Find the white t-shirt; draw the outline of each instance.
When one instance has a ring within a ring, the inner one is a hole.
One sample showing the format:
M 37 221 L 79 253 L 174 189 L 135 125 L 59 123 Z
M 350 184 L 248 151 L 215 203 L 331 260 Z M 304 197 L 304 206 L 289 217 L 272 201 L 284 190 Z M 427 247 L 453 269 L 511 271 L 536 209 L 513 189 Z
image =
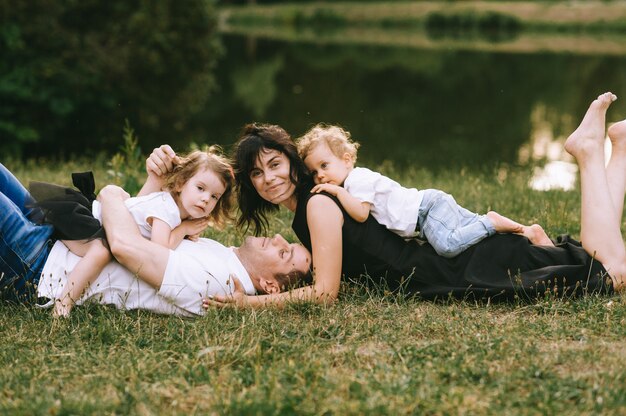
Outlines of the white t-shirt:
M 411 238 L 417 236 L 416 229 L 420 205 L 423 198 L 423 192 L 413 188 L 405 188 L 395 181 L 378 173 L 365 168 L 357 167 L 352 170 L 344 182 L 344 188 L 353 196 L 363 201 L 371 204 L 371 213 L 377 221 L 391 231 L 405 238 Z
M 172 196 L 167 192 L 155 192 L 144 196 L 132 197 L 125 200 L 125 204 L 138 226 L 142 235 L 147 239 L 151 238 L 152 227 L 148 222 L 148 218 L 156 218 L 168 224 L 172 230 L 181 224 L 180 211 Z M 93 202 L 92 209 L 93 216 L 102 223 L 101 205 L 97 200 Z
M 255 289 L 249 275 L 232 249 L 210 239 L 202 238 L 196 242 L 185 240 L 174 250 L 170 250 L 165 273 L 160 289 L 156 289 L 144 282 L 117 262 L 110 262 L 103 270 L 95 282 L 90 285 L 85 294 L 76 304 L 81 304 L 89 301 L 113 305 L 122 310 L 141 309 L 163 314 L 169 314 L 189 317 L 203 315 L 202 298 L 209 295 L 233 294 L 234 284 L 230 278 L 231 273 L 241 281 L 246 294 L 255 294 Z M 53 247 L 44 266 L 41 278 L 37 288 L 38 296 L 54 300 L 60 297 L 68 276 L 81 258 L 70 252 L 62 242 L 57 241 Z

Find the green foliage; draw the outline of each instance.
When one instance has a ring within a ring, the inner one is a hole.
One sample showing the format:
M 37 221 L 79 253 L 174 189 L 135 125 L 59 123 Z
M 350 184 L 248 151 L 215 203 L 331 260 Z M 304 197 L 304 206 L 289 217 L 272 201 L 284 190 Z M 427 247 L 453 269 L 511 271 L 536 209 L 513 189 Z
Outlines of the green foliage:
M 452 14 L 448 14 L 437 12 L 430 13 L 426 18 L 425 25 L 426 29 L 434 36 L 440 36 L 443 34 L 451 34 L 457 37 L 478 36 L 483 37 L 487 37 L 492 40 L 500 40 L 514 38 L 518 32 L 522 29 L 522 23 L 516 17 L 500 13 L 491 11 L 479 14 L 471 12 Z
M 109 163 L 110 167 L 108 174 L 112 179 L 112 183 L 123 188 L 133 196 L 140 190 L 145 178 L 145 172 L 143 168 L 145 158 L 141 153 L 135 133 L 128 120 L 126 120 L 123 131 L 123 145 L 118 153 L 114 155 Z
M 29 154 L 54 153 L 60 148 L 73 153 L 84 153 L 87 146 L 97 149 L 114 149 L 117 143 L 109 134 L 110 126 L 121 123 L 126 117 L 135 121 L 144 136 L 159 142 L 168 137 L 175 137 L 197 109 L 204 105 L 214 85 L 211 70 L 220 52 L 215 35 L 215 17 L 210 0 L 189 0 L 182 8 L 178 1 L 104 2 L 97 0 L 71 0 L 59 2 L 47 0 L 20 2 L 0 0 L 0 102 L 0 150 L 19 154 L 28 143 Z

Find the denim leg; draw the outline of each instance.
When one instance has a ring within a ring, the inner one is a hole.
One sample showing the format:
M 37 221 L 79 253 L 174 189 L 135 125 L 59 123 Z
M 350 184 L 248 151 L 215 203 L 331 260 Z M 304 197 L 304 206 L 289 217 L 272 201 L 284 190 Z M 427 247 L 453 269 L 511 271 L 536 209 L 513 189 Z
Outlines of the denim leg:
M 420 208 L 421 232 L 438 254 L 444 257 L 453 257 L 485 238 L 494 234 L 495 230 L 489 220 L 483 215 L 476 214 L 458 205 L 452 196 L 441 191 L 428 190 Z
M 12 201 L 27 218 L 35 222 L 41 221 L 43 215 L 40 209 L 32 207 L 34 200 L 28 191 L 4 165 L 0 163 L 0 193 L 4 194 L 8 199 Z
M 33 293 L 33 289 L 39 280 L 41 271 L 46 260 L 51 246 L 53 227 L 49 225 L 37 225 L 28 220 L 24 211 L 5 194 L 0 193 L 0 298 L 10 298 L 23 300 Z

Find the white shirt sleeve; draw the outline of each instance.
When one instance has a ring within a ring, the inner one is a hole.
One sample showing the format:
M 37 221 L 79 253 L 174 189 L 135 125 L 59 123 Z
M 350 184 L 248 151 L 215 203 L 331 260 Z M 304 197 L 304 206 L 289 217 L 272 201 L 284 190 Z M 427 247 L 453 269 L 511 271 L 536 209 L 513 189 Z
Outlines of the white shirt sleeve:
M 344 182 L 344 187 L 351 195 L 360 200 L 372 204 L 374 203 L 376 195 L 376 184 L 380 178 L 381 175 L 366 168 L 354 168 Z
M 141 221 L 147 223 L 150 218 L 156 218 L 164 222 L 172 229 L 181 224 L 180 212 L 176 203 L 170 194 L 166 192 L 160 192 L 148 195 L 141 205 L 140 216 Z

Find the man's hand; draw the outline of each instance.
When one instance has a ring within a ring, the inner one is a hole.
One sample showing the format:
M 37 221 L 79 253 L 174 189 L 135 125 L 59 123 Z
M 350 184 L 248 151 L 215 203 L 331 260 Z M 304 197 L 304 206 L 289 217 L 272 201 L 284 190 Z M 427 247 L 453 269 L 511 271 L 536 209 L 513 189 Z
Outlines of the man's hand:
M 105 199 L 118 198 L 122 200 L 125 200 L 131 197 L 125 190 L 118 186 L 114 185 L 107 185 L 100 191 L 96 199 L 101 202 Z
M 154 149 L 146 161 L 146 170 L 149 176 L 152 175 L 159 177 L 166 173 L 171 172 L 174 166 L 179 163 L 179 158 L 169 145 L 162 145 L 159 147 Z
M 315 193 L 326 192 L 338 198 L 338 194 L 345 189 L 339 186 L 327 183 L 328 184 L 319 184 L 314 187 L 311 191 L 311 193 Z
M 202 307 L 206 310 L 212 307 L 222 308 L 231 307 L 243 308 L 248 305 L 247 298 L 248 297 L 245 293 L 243 286 L 239 280 L 235 275 L 231 274 L 229 279 L 232 279 L 234 286 L 234 291 L 229 295 L 215 295 L 217 296 L 203 298 L 202 303 Z

